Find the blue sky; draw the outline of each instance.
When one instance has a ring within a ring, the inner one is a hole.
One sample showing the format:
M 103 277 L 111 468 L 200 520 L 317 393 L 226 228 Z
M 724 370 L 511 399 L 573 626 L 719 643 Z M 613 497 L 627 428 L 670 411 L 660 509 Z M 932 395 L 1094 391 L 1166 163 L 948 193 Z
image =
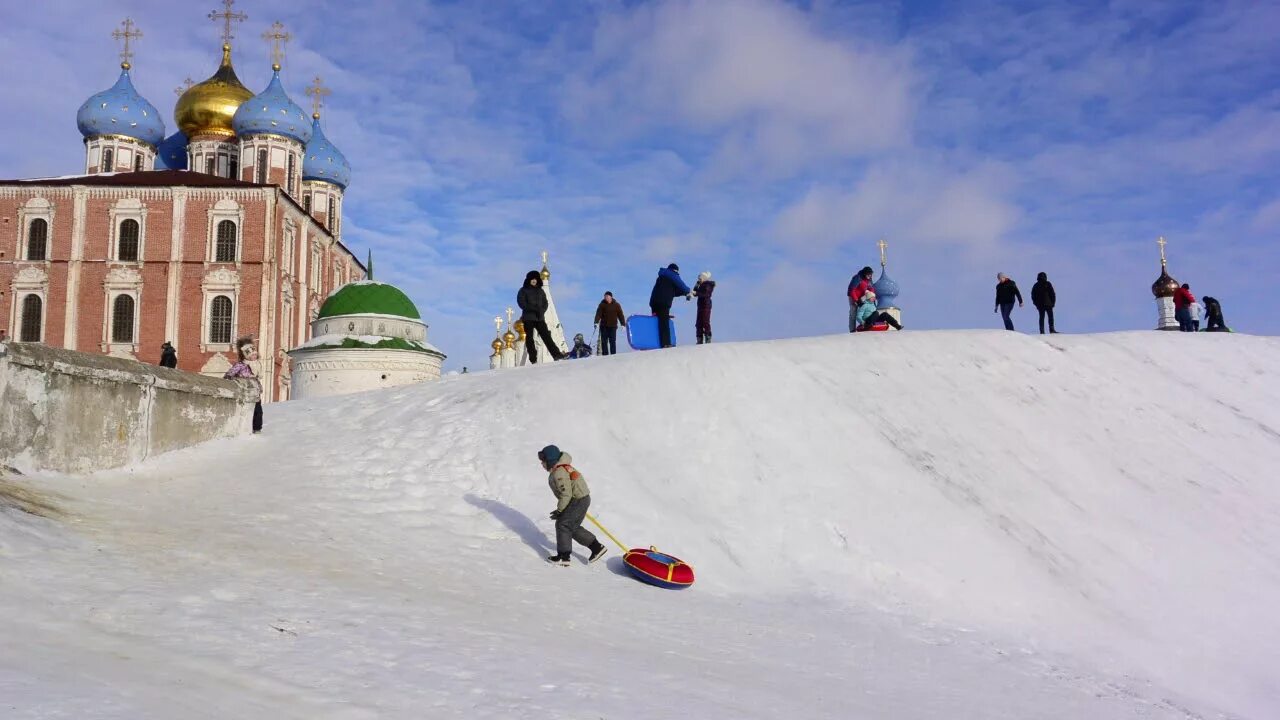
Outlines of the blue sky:
M 1199 293 L 1219 297 L 1232 327 L 1265 335 L 1280 332 L 1275 305 L 1280 279 L 1280 4 L 1273 2 L 867 3 L 728 0 L 633 2 L 239 2 L 250 19 L 238 27 L 234 56 L 240 78 L 256 92 L 270 79 L 268 48 L 259 36 L 280 19 L 293 35 L 283 78 L 300 105 L 308 79 L 319 73 L 333 90 L 325 115 L 326 133 L 354 164 L 343 233 L 358 255 L 373 247 L 378 277 L 404 287 L 418 304 L 451 368 L 485 366 L 494 315 L 504 309 L 543 248 L 551 252 L 555 297 L 568 332 L 586 331 L 601 292 L 612 289 L 629 312 L 643 312 L 657 267 L 676 260 L 688 276 L 709 269 L 719 282 L 714 323 L 718 341 L 835 333 L 846 327 L 845 284 L 854 270 L 876 262 L 876 239 L 885 236 L 908 328 L 999 327 L 991 311 L 995 272 L 1008 272 L 1028 291 L 1037 271 L 1047 271 L 1057 287 L 1059 328 L 1069 332 L 1151 328 L 1156 316 L 1149 288 L 1159 271 L 1157 235 L 1168 237 L 1171 272 Z M 127 15 L 144 30 L 134 62 L 136 87 L 172 121 L 173 87 L 211 75 L 218 57 L 218 32 L 205 15 L 221 4 L 135 0 L 101 3 L 57 1 L 5 6 L 0 61 L 11 70 L 0 177 L 73 174 L 84 162 L 74 113 L 86 96 L 112 85 L 118 60 L 110 32 Z M 676 307 L 684 336 L 692 336 L 692 308 Z M 1035 329 L 1030 305 L 1014 316 L 1021 330 Z

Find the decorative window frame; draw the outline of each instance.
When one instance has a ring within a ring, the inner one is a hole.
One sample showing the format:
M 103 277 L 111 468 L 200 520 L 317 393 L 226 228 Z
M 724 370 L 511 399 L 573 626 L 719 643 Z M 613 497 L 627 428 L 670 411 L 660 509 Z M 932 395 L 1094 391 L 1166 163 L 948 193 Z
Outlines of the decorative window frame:
M 319 243 L 312 243 L 309 262 L 310 262 L 308 277 L 311 291 L 318 294 L 321 290 L 323 281 L 322 270 L 322 252 Z
M 241 312 L 240 299 L 241 280 L 239 272 L 225 267 L 220 267 L 206 273 L 201 284 L 202 298 L 200 338 L 200 350 L 205 353 L 218 352 L 230 352 L 233 348 L 235 340 L 239 335 L 239 320 Z M 210 343 L 210 336 L 212 317 L 212 300 L 219 295 L 225 295 L 232 300 L 232 325 L 229 343 Z
M 243 206 L 231 199 L 225 198 L 213 204 L 207 212 L 208 221 L 207 226 L 206 263 L 228 264 L 216 261 L 217 233 L 217 225 L 224 220 L 230 220 L 235 223 L 237 239 L 235 259 L 234 263 L 238 268 L 242 262 L 245 242 L 243 229 L 245 211 Z
M 131 357 L 138 352 L 140 345 L 140 328 L 142 313 L 141 292 L 143 284 L 141 274 L 133 267 L 136 263 L 121 263 L 110 269 L 104 282 L 104 304 L 101 350 L 111 355 Z M 132 341 L 128 343 L 118 343 L 113 340 L 112 329 L 114 325 L 115 300 L 118 295 L 130 295 L 134 302 L 134 312 L 132 334 Z
M 33 197 L 18 208 L 17 237 L 14 257 L 24 262 L 40 263 L 46 266 L 50 263 L 53 252 L 54 222 L 56 211 L 54 203 L 44 197 Z M 28 246 L 29 226 L 35 219 L 44 219 L 47 225 L 45 260 L 28 260 Z
M 289 277 L 296 275 L 296 268 L 292 265 L 295 255 L 298 232 L 297 226 L 291 218 L 285 218 L 284 223 L 284 228 L 281 251 L 279 255 L 281 269 L 284 276 Z
M 115 265 L 141 265 L 145 260 L 146 232 L 146 219 L 148 211 L 145 205 L 138 198 L 122 198 L 109 209 L 110 223 L 109 263 Z M 137 260 L 132 261 L 119 259 L 120 226 L 126 219 L 132 219 L 138 222 L 139 228 Z
M 21 339 L 22 306 L 26 297 L 34 294 L 41 298 L 41 308 L 40 343 L 47 335 L 47 321 L 49 309 L 48 298 L 48 273 L 38 265 L 28 265 L 19 270 L 12 283 L 12 295 L 11 312 L 9 324 L 9 338 L 16 341 Z

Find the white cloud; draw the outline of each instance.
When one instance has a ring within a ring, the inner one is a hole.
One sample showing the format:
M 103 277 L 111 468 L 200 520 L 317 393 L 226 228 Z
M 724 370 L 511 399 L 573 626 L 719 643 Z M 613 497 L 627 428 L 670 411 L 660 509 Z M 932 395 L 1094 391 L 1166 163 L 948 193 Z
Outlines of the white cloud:
M 657 128 L 687 129 L 712 137 L 714 145 L 713 171 L 725 175 L 762 173 L 768 176 L 786 175 L 813 163 L 864 155 L 906 144 L 913 110 L 909 61 L 900 49 L 823 36 L 812 17 L 789 5 L 761 0 L 673 0 L 603 18 L 595 37 L 593 65 L 569 80 L 564 112 L 588 131 L 625 136 Z

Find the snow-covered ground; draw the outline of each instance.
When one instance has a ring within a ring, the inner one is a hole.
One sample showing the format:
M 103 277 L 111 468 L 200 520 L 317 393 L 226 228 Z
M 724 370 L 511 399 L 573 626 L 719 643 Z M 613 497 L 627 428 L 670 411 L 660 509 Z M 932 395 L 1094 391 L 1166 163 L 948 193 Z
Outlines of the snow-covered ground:
M 1137 333 L 1041 338 L 1002 332 L 910 332 L 686 348 L 447 378 L 439 383 L 268 408 L 264 435 L 210 443 L 132 468 L 85 477 L 9 476 L 0 498 L 22 496 L 34 513 L 0 508 L 0 716 L 7 718 L 938 718 L 1280 718 L 1280 340 L 1237 335 Z M 571 452 L 592 486 L 595 513 L 622 541 L 678 553 L 695 566 L 699 581 L 684 593 L 652 589 L 625 576 L 613 547 L 608 564 L 549 567 L 551 497 L 534 452 L 552 441 Z

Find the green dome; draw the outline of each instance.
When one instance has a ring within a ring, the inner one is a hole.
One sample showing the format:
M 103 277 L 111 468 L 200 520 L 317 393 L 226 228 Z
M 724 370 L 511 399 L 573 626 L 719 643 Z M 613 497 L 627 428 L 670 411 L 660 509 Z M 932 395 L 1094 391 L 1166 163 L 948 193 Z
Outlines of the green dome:
M 360 281 L 347 284 L 329 296 L 320 309 L 317 318 L 365 314 L 376 314 L 402 317 L 417 320 L 421 317 L 415 305 L 404 293 L 394 286 L 374 281 Z

